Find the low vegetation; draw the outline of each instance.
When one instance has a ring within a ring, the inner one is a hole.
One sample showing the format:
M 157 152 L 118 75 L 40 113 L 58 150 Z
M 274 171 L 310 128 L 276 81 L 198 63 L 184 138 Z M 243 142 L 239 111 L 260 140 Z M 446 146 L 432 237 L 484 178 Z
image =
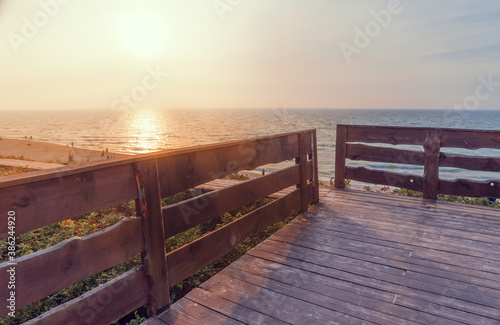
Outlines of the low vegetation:
M 29 168 L 24 167 L 20 167 L 2 166 L 0 164 L 0 176 L 8 176 L 13 175 L 30 172 L 34 170 Z
M 119 205 L 67 220 L 20 235 L 16 239 L 16 256 L 22 256 L 48 248 L 74 236 L 82 237 L 108 227 L 125 218 L 136 216 L 134 200 Z M 6 317 L 0 319 L 0 325 L 19 324 L 42 314 L 57 306 L 77 297 L 103 284 L 141 264 L 140 255 L 137 255 L 133 260 L 96 274 L 35 303 L 16 311 L 16 318 Z M 226 255 L 208 265 L 194 275 L 182 281 L 172 288 L 170 294 L 172 303 L 179 299 L 191 290 L 204 282 L 293 219 L 292 216 L 247 239 L 232 250 Z M 262 206 L 272 201 L 272 199 L 262 199 L 224 214 L 210 221 L 188 230 L 166 240 L 166 248 L 167 252 L 174 250 L 241 217 L 249 212 Z M 130 325 L 139 324 L 146 319 L 146 308 L 144 306 L 116 322 L 116 325 Z M 194 197 L 194 192 L 190 190 L 162 200 L 163 205 L 173 204 Z M 0 241 L 0 262 L 6 262 L 7 256 L 6 241 Z M 17 168 L 5 168 L 10 171 L 8 175 L 30 171 L 29 169 Z M 249 178 L 244 176 L 234 175 L 230 177 L 244 180 Z
M 126 218 L 136 216 L 134 200 L 105 209 L 38 229 L 18 236 L 16 246 L 16 256 L 22 256 L 48 248 L 74 236 L 85 236 L 110 226 Z M 123 273 L 141 264 L 140 254 L 132 260 L 101 272 L 68 287 L 33 304 L 16 311 L 16 318 L 6 317 L 0 319 L 0 325 L 19 324 L 44 313 L 55 307 L 79 296 L 105 283 Z M 208 265 L 194 275 L 178 283 L 171 290 L 170 294 L 172 303 L 181 298 L 192 289 L 197 287 L 251 249 L 292 220 L 294 216 L 290 216 L 284 220 L 247 239 L 237 246 L 226 255 Z M 262 199 L 224 214 L 210 221 L 167 239 L 165 243 L 167 252 L 172 251 L 215 230 L 272 201 L 272 199 Z M 485 198 L 474 198 L 445 195 L 439 195 L 439 200 L 494 207 L 500 207 L 499 203 Z M 144 306 L 119 320 L 116 325 L 130 325 L 139 324 L 146 319 L 146 308 Z M 423 197 L 421 192 L 403 189 L 392 190 L 388 187 L 384 187 L 376 191 L 389 194 L 416 197 Z M 163 205 L 173 204 L 194 197 L 193 191 L 189 190 L 162 200 Z M 28 172 L 32 169 L 21 167 L 6 167 L 0 166 L 0 175 L 5 176 Z M 0 241 L 0 262 L 7 261 L 6 241 Z M 248 177 L 232 173 L 228 178 L 243 180 L 247 181 Z M 365 191 L 374 191 L 368 186 L 364 186 Z M 346 179 L 346 186 L 349 187 L 350 181 Z

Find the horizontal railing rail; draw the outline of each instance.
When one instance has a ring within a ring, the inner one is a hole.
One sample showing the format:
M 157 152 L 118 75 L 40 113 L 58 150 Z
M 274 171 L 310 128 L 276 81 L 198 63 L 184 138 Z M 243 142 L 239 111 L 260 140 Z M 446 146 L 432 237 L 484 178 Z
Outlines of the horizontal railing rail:
M 111 227 L 83 237 L 74 237 L 49 248 L 0 264 L 0 283 L 4 284 L 0 292 L 0 300 L 6 301 L 11 293 L 7 288 L 10 263 L 16 263 L 16 309 L 29 305 L 84 279 L 109 268 L 126 262 L 141 254 L 141 265 L 79 297 L 63 304 L 28 322 L 40 324 L 78 324 L 83 316 L 94 324 L 108 324 L 147 304 L 149 315 L 157 314 L 169 306 L 169 289 L 228 252 L 243 240 L 292 214 L 307 210 L 308 205 L 319 201 L 316 137 L 315 130 L 303 131 L 224 143 L 115 159 L 46 171 L 4 177 L 0 178 L 0 211 L 14 211 L 16 216 L 16 235 L 128 201 L 136 200 L 137 217 L 123 219 Z M 297 187 L 291 193 L 261 207 L 178 249 L 166 254 L 165 239 L 290 186 Z M 258 178 L 212 192 L 165 207 L 161 207 L 161 199 L 235 172 L 294 159 L 295 165 Z M 9 238 L 7 221 L 0 225 L 0 240 Z M 0 317 L 7 315 L 9 309 L 1 307 Z
M 444 194 L 477 197 L 500 198 L 500 181 L 496 179 L 482 182 L 463 179 L 457 179 L 453 181 L 439 179 L 439 167 L 448 167 L 479 171 L 500 172 L 500 157 L 480 157 L 446 153 L 442 152 L 440 148 L 459 148 L 473 150 L 483 148 L 500 149 L 500 131 L 492 130 L 463 130 L 439 128 L 394 127 L 375 126 L 337 125 L 335 169 L 335 188 L 345 188 L 345 178 L 365 182 L 393 186 L 422 192 L 425 198 L 436 199 L 438 194 Z M 362 167 L 346 167 L 346 160 L 392 163 L 410 165 L 419 165 L 424 167 L 423 177 L 369 169 Z M 409 145 L 418 145 L 423 147 L 423 152 L 386 147 L 378 147 L 362 143 L 374 144 Z

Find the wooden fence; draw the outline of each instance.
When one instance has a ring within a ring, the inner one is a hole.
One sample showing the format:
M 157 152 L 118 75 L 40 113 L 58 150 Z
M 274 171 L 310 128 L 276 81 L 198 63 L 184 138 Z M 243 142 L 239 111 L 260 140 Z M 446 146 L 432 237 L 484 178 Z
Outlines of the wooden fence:
M 127 218 L 108 228 L 84 237 L 74 237 L 50 248 L 14 259 L 16 266 L 16 309 L 22 308 L 99 272 L 132 259 L 140 253 L 143 261 L 140 266 L 79 297 L 57 307 L 29 322 L 40 324 L 79 324 L 84 320 L 94 324 L 109 324 L 147 303 L 150 314 L 156 314 L 169 307 L 169 288 L 228 252 L 244 239 L 294 213 L 306 210 L 309 204 L 318 201 L 318 178 L 316 136 L 315 129 L 298 132 L 116 159 L 62 168 L 55 170 L 3 177 L 0 181 L 0 211 L 4 221 L 0 225 L 0 241 L 8 238 L 7 216 L 9 211 L 16 212 L 15 229 L 17 235 L 123 202 L 136 200 L 137 218 Z M 295 184 L 296 190 L 166 255 L 165 239 L 258 199 Z M 295 158 L 295 165 L 265 176 L 187 200 L 174 205 L 161 207 L 161 199 L 235 172 Z M 0 300 L 4 302 L 0 316 L 6 316 L 9 310 L 4 306 L 11 290 L 7 290 L 9 264 L 0 263 Z
M 425 198 L 436 199 L 438 193 L 463 196 L 500 198 L 500 181 L 496 180 L 477 182 L 461 179 L 450 181 L 439 179 L 439 167 L 451 167 L 472 170 L 494 172 L 500 172 L 500 157 L 478 157 L 466 155 L 443 153 L 440 149 L 446 147 L 472 149 L 487 148 L 500 149 L 500 131 L 442 129 L 428 128 L 337 125 L 335 172 L 335 188 L 345 188 L 345 178 L 371 183 L 394 186 L 423 192 Z M 346 167 L 345 158 L 356 160 L 425 166 L 423 177 L 367 169 L 363 167 L 356 168 Z M 384 147 L 368 146 L 360 143 L 376 143 L 398 145 L 423 145 L 423 152 Z

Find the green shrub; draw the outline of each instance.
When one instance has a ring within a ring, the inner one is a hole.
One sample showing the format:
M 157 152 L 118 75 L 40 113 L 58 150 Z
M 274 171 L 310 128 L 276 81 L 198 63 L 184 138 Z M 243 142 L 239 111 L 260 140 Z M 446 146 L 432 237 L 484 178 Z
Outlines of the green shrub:
M 22 256 L 48 248 L 74 236 L 84 236 L 106 228 L 128 217 L 136 217 L 134 200 L 122 204 L 41 228 L 21 235 L 17 237 L 16 256 Z M 42 314 L 57 306 L 75 298 L 109 281 L 141 264 L 140 254 L 127 263 L 116 266 L 85 279 L 39 301 L 16 311 L 16 318 L 6 317 L 0 319 L 0 325 L 13 324 L 19 324 Z M 171 298 L 173 302 L 181 298 L 188 292 L 214 275 L 287 223 L 291 218 L 270 227 L 256 235 L 247 239 L 226 255 L 208 265 L 191 277 L 182 281 L 171 289 Z M 174 250 L 215 230 L 272 201 L 272 199 L 262 199 L 237 209 L 226 213 L 212 220 L 167 239 L 165 243 L 167 252 Z M 143 307 L 124 317 L 115 324 L 139 324 L 146 319 L 146 308 Z M 161 200 L 164 205 L 172 204 L 194 197 L 193 191 L 189 190 Z M 0 241 L 1 262 L 6 261 L 7 257 L 6 241 Z

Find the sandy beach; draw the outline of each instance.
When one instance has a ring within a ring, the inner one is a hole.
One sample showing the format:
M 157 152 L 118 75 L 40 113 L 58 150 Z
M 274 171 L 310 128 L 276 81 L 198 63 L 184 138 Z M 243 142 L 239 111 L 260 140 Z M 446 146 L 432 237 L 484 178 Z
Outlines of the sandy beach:
M 13 164 L 12 160 L 18 160 L 22 166 L 30 165 L 30 161 L 62 165 L 69 165 L 120 157 L 126 155 L 110 152 L 106 152 L 106 148 L 102 151 L 92 150 L 75 147 L 68 145 L 66 146 L 52 143 L 29 140 L 23 140 L 0 138 L 0 160 L 4 160 L 5 164 Z
M 0 165 L 7 166 L 15 166 L 26 167 L 39 170 L 55 168 L 65 165 L 77 164 L 92 161 L 96 161 L 125 156 L 127 155 L 112 152 L 100 151 L 67 146 L 46 142 L 35 141 L 29 139 L 23 140 L 0 138 Z M 367 185 L 374 191 L 380 190 L 386 186 L 381 185 L 367 184 L 356 182 L 352 182 L 349 188 L 359 190 L 364 190 Z M 251 180 L 262 176 L 261 170 L 245 170 L 238 172 L 238 174 L 248 176 Z M 324 184 L 324 186 L 329 187 L 329 179 L 320 179 Z M 396 188 L 390 187 L 390 192 Z M 272 172 L 267 170 L 266 174 Z

